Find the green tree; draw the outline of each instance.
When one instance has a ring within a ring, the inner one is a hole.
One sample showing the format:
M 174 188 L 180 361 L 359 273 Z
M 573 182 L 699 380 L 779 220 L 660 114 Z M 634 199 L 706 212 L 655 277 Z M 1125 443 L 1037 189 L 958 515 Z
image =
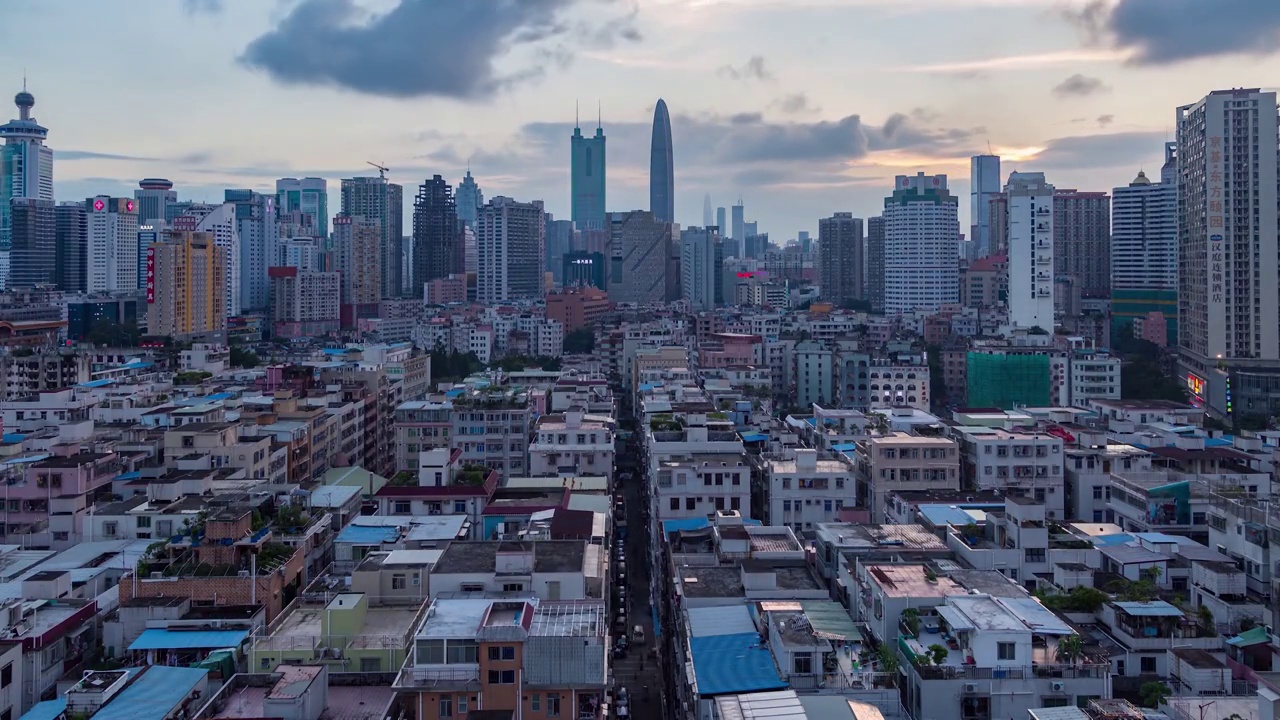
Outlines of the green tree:
M 245 350 L 237 346 L 233 345 L 230 349 L 230 361 L 232 366 L 236 367 L 249 369 L 257 367 L 261 362 L 259 356 L 254 352 Z
M 1157 708 L 1166 702 L 1171 693 L 1170 689 L 1165 683 L 1157 681 L 1143 683 L 1139 690 L 1139 696 L 1143 707 L 1153 708 Z
M 593 352 L 595 345 L 595 336 L 594 331 L 590 328 L 580 328 L 565 335 L 562 346 L 564 354 L 589 354 Z
M 949 653 L 948 648 L 940 644 L 935 643 L 928 646 L 928 654 L 934 665 L 942 665 L 947 660 Z
M 882 643 L 877 651 L 875 661 L 878 666 L 878 672 L 892 676 L 891 684 L 896 686 L 899 663 L 898 656 L 889 643 Z
M 1057 643 L 1055 650 L 1055 657 L 1060 663 L 1067 664 L 1073 664 L 1083 657 L 1083 644 L 1079 634 L 1073 634 L 1061 638 Z

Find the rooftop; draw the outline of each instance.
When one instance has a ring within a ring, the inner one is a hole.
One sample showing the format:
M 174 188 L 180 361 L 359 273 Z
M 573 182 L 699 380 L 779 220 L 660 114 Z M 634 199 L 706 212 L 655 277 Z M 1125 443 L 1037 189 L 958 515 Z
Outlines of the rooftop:
M 97 720 L 164 720 L 202 684 L 207 681 L 208 670 L 203 669 L 156 665 L 148 668 L 92 716 Z
M 867 566 L 867 572 L 884 592 L 887 597 L 942 597 L 965 594 L 966 590 L 948 577 L 936 577 L 932 582 L 928 578 L 925 565 L 886 564 Z
M 494 573 L 497 569 L 497 558 L 500 553 L 531 553 L 533 560 L 533 572 L 544 573 L 578 572 L 583 569 L 586 542 L 578 540 L 543 540 L 527 542 L 495 541 L 459 542 L 450 544 L 434 567 L 433 574 L 455 574 Z
M 331 685 L 327 688 L 326 703 L 319 720 L 381 720 L 394 697 L 394 690 L 388 686 L 366 685 Z M 276 698 L 289 691 L 281 687 L 279 683 L 305 681 L 304 677 L 295 678 L 292 672 L 296 667 L 281 665 L 281 680 L 274 686 L 248 686 L 237 688 L 227 695 L 227 705 L 214 717 L 219 718 L 239 718 L 256 720 L 271 716 L 264 707 L 268 698 Z
M 704 697 L 726 694 L 781 689 L 788 685 L 779 677 L 772 655 L 768 649 L 762 646 L 759 633 L 754 632 L 736 634 L 696 637 L 689 640 L 697 693 Z
M 432 602 L 426 617 L 416 632 L 416 638 L 421 639 L 474 639 L 495 600 L 483 598 L 438 598 Z
M 818 538 L 845 550 L 861 549 L 866 550 L 886 549 L 891 550 L 946 550 L 946 546 L 940 538 L 923 525 L 863 525 L 851 523 L 819 523 L 817 531 Z

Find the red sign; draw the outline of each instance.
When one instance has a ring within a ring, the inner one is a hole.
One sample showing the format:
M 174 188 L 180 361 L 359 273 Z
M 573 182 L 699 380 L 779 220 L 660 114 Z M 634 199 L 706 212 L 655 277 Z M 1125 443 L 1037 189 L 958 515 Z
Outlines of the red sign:
M 105 206 L 105 202 L 100 199 L 96 199 L 93 203 L 93 207 L 94 211 L 100 212 L 104 210 Z
M 127 200 L 126 203 L 126 212 L 133 212 L 135 207 L 133 200 Z
M 737 272 L 737 278 L 753 278 L 756 274 L 753 272 Z
M 146 300 L 148 304 L 154 304 L 155 300 L 155 249 L 150 247 L 147 249 L 146 268 Z

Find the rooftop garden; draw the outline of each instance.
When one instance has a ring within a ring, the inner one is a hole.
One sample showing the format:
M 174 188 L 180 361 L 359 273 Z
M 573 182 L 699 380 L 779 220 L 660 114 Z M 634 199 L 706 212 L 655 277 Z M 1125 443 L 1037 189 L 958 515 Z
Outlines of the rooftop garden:
M 469 464 L 460 469 L 454 479 L 455 484 L 477 487 L 483 485 L 491 471 L 488 467 L 483 465 Z
M 650 429 L 655 432 L 680 432 L 684 427 L 683 421 L 670 414 L 659 414 L 650 419 Z

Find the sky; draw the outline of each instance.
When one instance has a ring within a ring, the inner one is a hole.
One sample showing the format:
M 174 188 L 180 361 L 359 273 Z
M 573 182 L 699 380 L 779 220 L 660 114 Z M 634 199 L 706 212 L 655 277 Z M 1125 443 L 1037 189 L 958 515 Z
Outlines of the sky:
M 55 192 L 60 201 L 101 194 L 130 195 L 142 177 L 169 177 L 182 199 L 220 200 L 225 187 L 272 191 L 279 177 L 319 176 L 329 180 L 333 213 L 340 178 L 377 173 L 367 162 L 385 165 L 410 202 L 418 184 L 437 173 L 456 184 L 469 166 L 485 194 L 543 201 L 556 217 L 569 217 L 569 140 L 577 113 L 587 133 L 601 116 L 608 144 L 608 209 L 647 209 L 650 129 L 656 99 L 664 98 L 672 114 L 677 222 L 700 226 L 705 194 L 719 207 L 743 200 L 747 217 L 780 244 L 837 211 L 876 215 L 898 174 L 946 173 L 967 229 L 969 155 L 990 151 L 1004 158 L 1002 171 L 1041 171 L 1058 187 L 1100 191 L 1129 183 L 1141 168 L 1156 177 L 1178 108 L 1223 87 L 1264 87 L 1280 75 L 1280 3 L 1272 0 L 215 0 L 96 0 L 5 0 L 0 32 L 0 86 L 20 90 L 24 74 L 55 153 Z

